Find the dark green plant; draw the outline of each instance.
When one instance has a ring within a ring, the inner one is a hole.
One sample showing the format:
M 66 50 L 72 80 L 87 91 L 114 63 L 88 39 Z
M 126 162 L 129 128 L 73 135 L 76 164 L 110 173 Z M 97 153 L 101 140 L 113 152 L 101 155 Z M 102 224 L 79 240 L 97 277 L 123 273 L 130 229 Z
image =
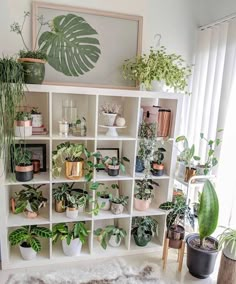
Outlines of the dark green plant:
M 43 50 L 39 49 L 36 48 L 39 34 L 43 26 L 48 25 L 48 24 L 49 23 L 44 21 L 44 17 L 42 15 L 37 17 L 37 20 L 39 24 L 39 29 L 32 49 L 28 48 L 24 39 L 23 32 L 24 27 L 26 20 L 30 15 L 30 12 L 24 12 L 24 18 L 22 24 L 17 23 L 19 22 L 14 22 L 10 27 L 12 32 L 14 32 L 20 36 L 22 40 L 24 47 L 27 50 L 20 50 L 19 55 L 20 58 L 34 58 L 45 60 L 47 60 L 47 56 L 45 52 Z
M 72 192 L 71 191 L 74 185 L 74 183 L 71 183 L 70 185 L 67 183 L 63 183 L 62 185 L 52 189 L 52 194 L 53 198 L 57 201 L 65 201 L 66 199 L 66 193 Z
M 161 165 L 163 160 L 164 160 L 164 155 L 163 153 L 167 151 L 162 147 L 161 147 L 156 151 L 154 151 L 153 159 L 153 163 L 154 162 L 160 165 Z
M 132 220 L 132 227 L 131 234 L 134 235 L 138 235 L 136 236 L 140 239 L 143 239 L 147 241 L 150 241 L 150 237 L 154 236 L 155 232 L 156 233 L 158 222 L 153 218 L 149 216 L 144 216 L 142 217 L 134 217 Z
M 71 241 L 75 239 L 79 238 L 82 244 L 84 244 L 85 243 L 88 236 L 89 230 L 88 231 L 85 225 L 85 222 L 79 221 L 81 222 L 74 223 L 72 228 L 70 229 L 68 224 L 64 223 L 60 223 L 53 226 L 52 231 L 52 240 L 54 245 L 59 239 L 62 240 L 66 240 L 68 246 L 69 244 L 70 246 Z
M 24 246 L 29 247 L 30 247 L 36 252 L 42 251 L 41 250 L 41 244 L 39 240 L 38 241 L 38 237 L 43 238 L 50 238 L 52 237 L 52 233 L 48 228 L 42 227 L 38 227 L 37 225 L 33 225 L 31 226 L 24 226 L 15 230 L 9 234 L 9 238 L 8 238 L 11 245 L 11 246 L 24 244 Z
M 130 160 L 126 157 L 122 157 L 119 159 L 116 157 L 111 157 L 107 156 L 103 157 L 100 156 L 101 160 L 102 163 L 100 163 L 95 167 L 100 168 L 98 167 L 104 168 L 105 165 L 105 167 L 112 166 L 119 166 L 121 171 L 124 173 L 125 171 L 125 166 L 124 162 L 130 162 Z
M 186 217 L 193 229 L 194 227 L 194 216 L 191 212 L 191 211 L 190 207 L 186 204 L 186 199 L 182 196 L 177 196 L 174 202 L 167 202 L 163 203 L 158 207 L 161 209 L 168 211 L 168 213 L 166 221 L 167 228 L 176 227 L 185 221 Z
M 217 226 L 218 221 L 219 209 L 219 204 L 217 195 L 213 185 L 210 180 L 207 179 L 204 183 L 203 189 L 201 194 L 200 196 L 200 200 L 198 214 L 198 219 L 200 242 L 200 247 L 205 248 L 205 239 L 211 235 L 215 230 Z
M 150 179 L 145 179 L 141 180 L 137 180 L 136 182 L 136 186 L 135 191 L 136 191 L 135 196 L 135 198 L 142 200 L 150 200 L 148 199 L 153 198 L 153 194 L 152 192 L 154 188 L 153 185 L 159 186 L 160 185 L 156 182 Z
M 20 145 L 20 146 L 15 148 L 14 153 L 14 164 L 18 166 L 27 166 L 32 164 L 31 160 L 32 158 L 32 153 L 28 150 L 27 150 L 25 146 Z
M 3 158 L 5 169 L 11 156 L 11 145 L 14 145 L 15 141 L 14 136 L 14 122 L 16 114 L 16 110 L 24 97 L 24 73 L 22 65 L 15 60 L 14 58 L 10 57 L 4 57 L 0 59 L 0 108 L 0 158 Z
M 123 66 L 123 75 L 125 79 L 137 81 L 144 84 L 147 89 L 151 89 L 151 82 L 154 80 L 160 81 L 164 81 L 167 86 L 173 87 L 175 91 L 184 91 L 187 93 L 186 89 L 188 85 L 188 78 L 191 74 L 191 68 L 185 65 L 184 61 L 180 55 L 172 54 L 167 54 L 165 46 L 161 46 L 158 50 L 150 49 L 150 53 L 148 54 L 139 55 L 132 59 L 126 60 Z
M 27 189 L 22 189 L 21 191 L 17 192 L 15 192 L 15 212 L 13 213 L 18 214 L 24 212 L 27 208 L 27 210 L 31 208 L 32 212 L 38 212 L 40 208 L 46 204 L 47 200 L 47 198 L 43 197 L 43 191 L 39 191 L 37 190 L 46 184 L 34 185 L 26 185 L 26 184 L 22 186 L 26 188 Z
M 129 196 L 120 195 L 119 197 L 113 197 L 111 198 L 111 202 L 117 204 L 122 204 L 123 206 L 127 206 L 128 204 L 128 202 Z
M 116 236 L 116 243 L 118 244 L 122 239 L 126 237 L 127 234 L 125 230 L 121 228 L 119 228 L 113 225 L 108 225 L 104 228 L 99 228 L 94 231 L 95 236 L 99 237 L 100 241 L 100 243 L 103 249 L 106 249 L 107 247 L 107 243 L 111 236 L 114 235 Z
M 41 50 L 47 54 L 48 58 L 48 62 L 53 68 L 67 76 L 80 76 L 94 68 L 94 67 L 100 56 L 101 52 L 99 48 L 99 40 L 93 35 L 97 35 L 97 32 L 87 23 L 85 19 L 77 15 L 71 14 L 61 15 L 57 16 L 51 21 L 50 26 L 51 31 L 47 31 L 41 34 L 38 41 L 38 44 Z M 63 59 L 67 58 L 67 60 Z
M 16 115 L 15 120 L 18 121 L 25 121 L 32 120 L 32 118 L 31 113 L 27 112 L 19 111 L 21 112 L 17 112 Z
M 148 123 L 144 121 L 143 120 L 139 127 L 139 132 L 138 136 L 141 138 L 151 139 L 155 139 L 157 136 L 157 123 Z

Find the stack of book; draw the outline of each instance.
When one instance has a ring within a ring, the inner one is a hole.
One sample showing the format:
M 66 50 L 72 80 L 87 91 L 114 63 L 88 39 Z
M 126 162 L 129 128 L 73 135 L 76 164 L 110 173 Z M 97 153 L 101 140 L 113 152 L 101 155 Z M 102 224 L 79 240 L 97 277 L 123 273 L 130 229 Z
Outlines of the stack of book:
M 47 129 L 43 126 L 45 125 L 40 126 L 42 127 L 32 127 L 32 134 L 35 135 L 47 135 L 48 133 Z

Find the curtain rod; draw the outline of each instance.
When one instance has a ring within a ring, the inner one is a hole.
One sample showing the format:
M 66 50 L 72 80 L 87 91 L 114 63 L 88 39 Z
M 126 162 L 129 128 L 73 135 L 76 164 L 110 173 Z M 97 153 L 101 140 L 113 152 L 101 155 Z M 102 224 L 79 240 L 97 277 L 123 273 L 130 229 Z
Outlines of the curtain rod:
M 222 23 L 225 22 L 227 22 L 235 18 L 236 18 L 236 13 L 232 13 L 234 14 L 231 14 L 225 17 L 219 19 L 209 24 L 205 25 L 199 27 L 200 30 L 204 30 L 212 27 Z

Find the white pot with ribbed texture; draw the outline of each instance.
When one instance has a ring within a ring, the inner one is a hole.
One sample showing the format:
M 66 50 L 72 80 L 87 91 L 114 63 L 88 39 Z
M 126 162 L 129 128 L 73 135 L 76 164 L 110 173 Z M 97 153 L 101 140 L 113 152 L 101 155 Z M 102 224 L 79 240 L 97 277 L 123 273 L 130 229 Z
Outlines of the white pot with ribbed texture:
M 228 258 L 232 260 L 236 261 L 236 253 L 235 244 L 232 243 L 236 241 L 232 241 L 230 242 L 226 245 L 225 246 L 223 250 L 223 254 Z M 232 247 L 234 247 L 233 251 L 232 248 Z
M 79 238 L 78 238 L 71 240 L 71 241 L 69 245 L 68 245 L 65 238 L 65 240 L 62 240 L 62 246 L 64 254 L 68 256 L 76 256 L 80 255 L 81 250 L 82 246 L 82 244 Z

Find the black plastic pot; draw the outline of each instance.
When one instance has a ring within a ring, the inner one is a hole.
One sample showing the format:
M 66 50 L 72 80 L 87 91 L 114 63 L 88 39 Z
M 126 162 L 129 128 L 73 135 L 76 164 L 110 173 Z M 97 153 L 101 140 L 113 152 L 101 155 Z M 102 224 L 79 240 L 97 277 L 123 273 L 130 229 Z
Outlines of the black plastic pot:
M 199 239 L 199 235 L 197 234 L 191 234 L 186 238 L 187 248 L 187 266 L 189 270 L 190 274 L 197 278 L 204 279 L 208 277 L 213 272 L 215 264 L 216 259 L 218 254 L 218 250 L 206 250 L 199 248 L 195 247 L 190 243 L 195 239 Z M 218 242 L 215 238 L 211 237 L 206 238 L 215 243 L 217 243 L 217 247 L 218 246 Z
M 119 175 L 119 168 L 117 169 L 113 169 L 109 167 L 108 168 L 108 175 L 111 176 L 115 176 Z
M 15 167 L 15 176 L 17 181 L 24 182 L 29 181 L 33 179 L 33 165 L 27 165 L 29 166 L 21 165 Z
M 135 172 L 143 172 L 144 170 L 145 169 L 143 160 L 137 156 L 136 157 Z

